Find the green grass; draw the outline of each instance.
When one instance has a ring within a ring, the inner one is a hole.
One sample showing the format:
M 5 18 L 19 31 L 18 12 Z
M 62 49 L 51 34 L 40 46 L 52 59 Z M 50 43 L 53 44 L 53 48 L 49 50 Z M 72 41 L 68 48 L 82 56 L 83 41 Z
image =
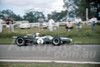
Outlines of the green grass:
M 14 44 L 14 39 L 12 38 L 1 38 L 0 40 L 0 44 Z
M 100 65 L 99 65 L 95 64 L 97 65 L 93 64 L 64 64 L 50 63 L 0 63 L 0 67 L 100 67 Z
M 83 28 L 79 30 L 78 31 L 74 25 L 74 29 L 71 31 L 67 31 L 64 26 L 61 26 L 58 30 L 51 32 L 50 33 L 48 29 L 45 29 L 39 33 L 41 33 L 40 37 L 41 36 L 49 35 L 54 36 L 59 36 L 71 38 L 73 39 L 73 42 L 70 44 L 100 44 L 100 25 L 97 25 L 96 31 L 92 31 L 91 26 L 92 25 L 88 26 L 90 25 L 83 25 Z M 7 33 L 5 28 L 4 28 L 2 33 L 0 33 L 0 44 L 8 44 L 6 43 L 11 44 L 13 40 L 12 37 L 13 36 L 19 36 L 23 35 L 21 36 L 28 34 L 34 34 L 38 32 L 39 32 L 37 28 L 25 29 L 23 29 L 15 28 L 15 32 L 13 33 L 9 32 L 11 33 Z
M 98 38 L 94 37 L 77 37 L 79 38 L 75 37 L 71 39 L 73 39 L 72 45 L 73 43 L 75 45 L 76 44 L 77 45 L 78 44 L 82 44 L 80 45 L 85 44 L 89 44 L 87 45 L 91 44 L 89 45 L 94 44 L 95 45 L 96 44 L 100 45 L 100 38 L 96 37 Z

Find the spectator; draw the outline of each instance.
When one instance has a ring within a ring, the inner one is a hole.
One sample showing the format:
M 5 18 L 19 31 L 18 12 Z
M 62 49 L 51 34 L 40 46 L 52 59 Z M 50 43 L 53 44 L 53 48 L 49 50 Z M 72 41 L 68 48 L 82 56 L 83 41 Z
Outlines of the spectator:
M 75 19 L 76 25 L 77 30 L 78 29 L 82 28 L 82 21 L 80 17 L 77 17 L 76 21 Z
M 9 26 L 10 22 L 10 21 L 8 17 L 6 17 L 6 22 L 5 20 L 6 24 L 7 31 L 9 34 L 10 29 L 9 31 L 10 25 Z
M 43 30 L 43 26 L 44 18 L 43 20 L 42 15 L 40 15 L 39 19 L 38 17 L 39 27 L 39 31 L 42 30 Z
M 2 31 L 2 23 L 3 21 L 0 17 L 0 34 Z
M 52 18 L 50 18 L 49 23 L 49 31 L 52 32 L 53 31 L 53 27 L 54 21 Z
M 14 31 L 14 20 L 15 19 L 11 18 L 11 29 L 13 33 Z
M 69 20 L 66 26 L 66 29 L 68 29 L 68 31 L 72 31 L 70 30 L 74 28 L 73 27 L 70 21 Z
M 90 20 L 90 21 L 92 24 L 92 31 L 96 30 L 96 27 L 97 19 L 94 15 Z

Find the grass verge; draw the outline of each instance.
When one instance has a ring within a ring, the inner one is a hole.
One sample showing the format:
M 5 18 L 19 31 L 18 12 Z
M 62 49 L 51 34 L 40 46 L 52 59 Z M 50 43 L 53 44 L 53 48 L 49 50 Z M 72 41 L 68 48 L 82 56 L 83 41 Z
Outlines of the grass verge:
M 44 31 L 40 31 L 41 35 L 39 36 L 44 36 L 49 35 L 54 36 L 58 36 L 72 38 L 73 40 L 74 41 L 70 44 L 100 44 L 100 25 L 97 25 L 96 30 L 97 31 L 93 31 L 92 32 L 91 27 L 90 25 L 83 25 L 83 28 L 79 30 L 78 31 L 74 25 L 74 29 L 71 31 L 67 31 L 64 26 L 61 26 L 59 29 L 52 32 L 48 32 L 50 31 L 47 29 L 42 30 Z M 0 33 L 0 44 L 12 44 L 12 42 L 14 42 L 12 37 L 15 36 L 22 36 L 28 34 L 34 34 L 38 32 L 39 32 L 37 28 L 25 29 L 23 29 L 15 28 L 15 32 L 13 33 L 9 32 L 11 33 L 7 33 L 5 28 L 4 28 L 2 33 Z
M 0 67 L 100 67 L 100 65 L 94 64 L 65 64 L 51 63 L 0 63 Z

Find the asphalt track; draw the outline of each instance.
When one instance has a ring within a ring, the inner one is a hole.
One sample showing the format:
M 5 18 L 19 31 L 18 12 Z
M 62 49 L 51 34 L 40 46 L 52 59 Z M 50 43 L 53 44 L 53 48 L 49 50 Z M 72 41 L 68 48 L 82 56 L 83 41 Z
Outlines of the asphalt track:
M 48 44 L 50 45 L 36 45 L 22 46 L 20 47 L 16 45 L 0 45 L 0 62 L 49 62 L 64 63 L 84 63 L 88 64 L 86 63 L 95 64 L 100 64 L 100 45 L 67 45 L 55 46 Z

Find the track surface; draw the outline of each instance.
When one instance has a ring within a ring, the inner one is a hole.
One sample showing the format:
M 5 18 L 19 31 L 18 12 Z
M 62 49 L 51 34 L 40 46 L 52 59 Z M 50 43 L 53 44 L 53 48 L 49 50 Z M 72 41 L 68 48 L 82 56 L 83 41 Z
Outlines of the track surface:
M 100 62 L 100 45 L 63 45 L 59 46 L 47 45 L 38 45 L 22 46 L 20 47 L 16 45 L 0 45 L 0 60 L 49 60 L 64 61 L 68 61 L 83 62 Z

